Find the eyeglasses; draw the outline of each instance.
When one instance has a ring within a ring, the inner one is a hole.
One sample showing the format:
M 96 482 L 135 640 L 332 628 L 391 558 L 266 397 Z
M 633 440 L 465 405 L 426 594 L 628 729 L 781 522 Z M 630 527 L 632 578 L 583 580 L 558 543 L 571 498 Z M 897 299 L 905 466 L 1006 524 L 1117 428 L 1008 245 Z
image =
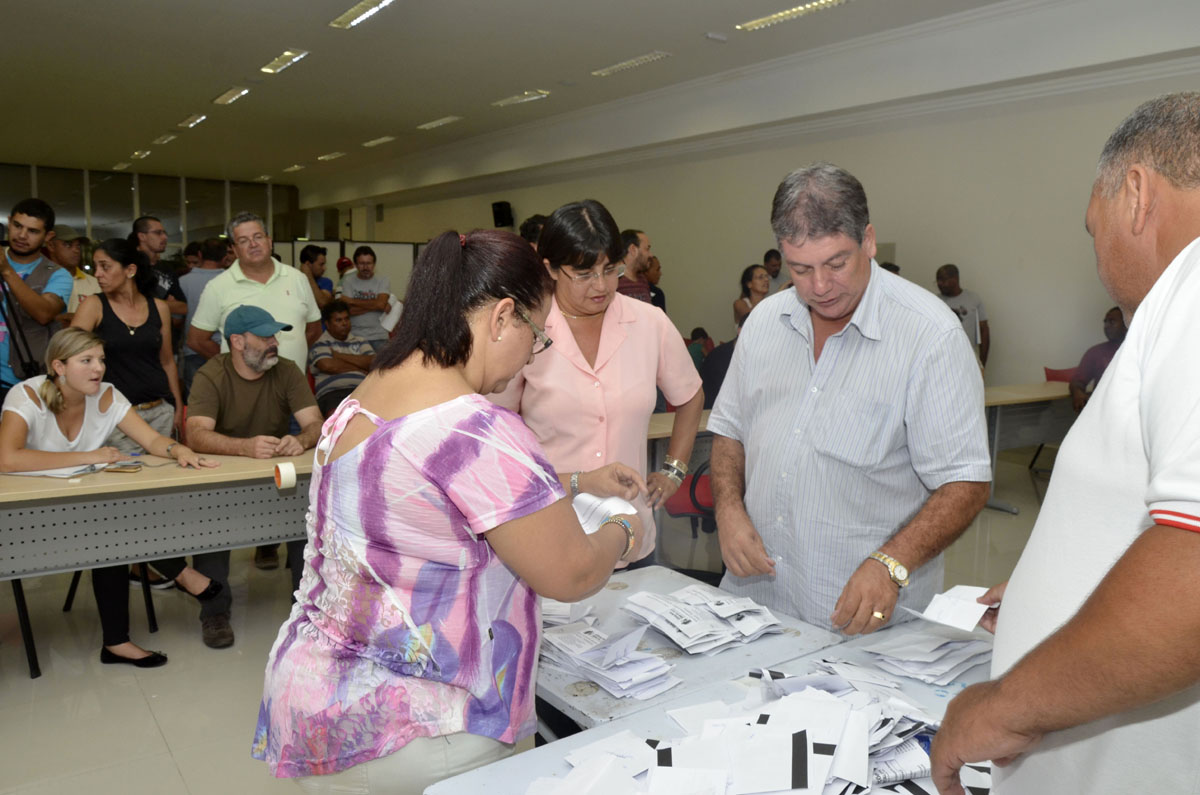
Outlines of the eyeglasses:
M 544 330 L 537 325 L 524 310 L 516 307 L 515 311 L 520 318 L 529 325 L 534 334 L 537 343 L 532 351 L 532 355 L 536 355 L 546 350 L 553 344 L 553 340 L 547 336 Z
M 575 284 L 588 284 L 594 280 L 598 280 L 623 276 L 626 272 L 626 268 L 624 264 L 618 265 L 611 265 L 604 267 L 601 271 L 593 270 L 587 271 L 583 273 L 574 275 L 567 273 L 563 274 Z

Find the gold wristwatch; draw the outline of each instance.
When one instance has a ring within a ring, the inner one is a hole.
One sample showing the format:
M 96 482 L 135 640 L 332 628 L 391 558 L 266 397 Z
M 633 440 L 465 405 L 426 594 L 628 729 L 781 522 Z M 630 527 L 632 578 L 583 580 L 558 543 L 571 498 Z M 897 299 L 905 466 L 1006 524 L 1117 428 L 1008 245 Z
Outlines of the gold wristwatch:
M 909 583 L 909 573 L 907 567 L 894 558 L 881 552 L 877 551 L 870 554 L 868 558 L 878 561 L 887 567 L 890 578 L 901 588 L 906 587 Z

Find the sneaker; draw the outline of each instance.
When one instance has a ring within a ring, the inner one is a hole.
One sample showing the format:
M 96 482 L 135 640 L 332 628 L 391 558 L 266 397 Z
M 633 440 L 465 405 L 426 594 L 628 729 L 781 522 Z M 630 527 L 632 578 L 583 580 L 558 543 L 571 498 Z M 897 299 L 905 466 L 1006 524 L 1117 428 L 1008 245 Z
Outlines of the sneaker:
M 274 570 L 278 568 L 279 564 L 277 545 L 258 546 L 255 551 L 254 563 L 256 567 L 261 570 Z
M 204 644 L 211 648 L 225 648 L 234 644 L 234 634 L 229 622 L 230 617 L 229 613 L 222 613 L 202 618 L 202 636 Z
M 164 578 L 159 575 L 151 568 L 149 571 L 150 587 L 154 590 L 169 590 L 175 588 L 175 581 Z M 129 576 L 131 589 L 140 589 L 141 585 L 140 569 L 139 564 L 133 564 Z

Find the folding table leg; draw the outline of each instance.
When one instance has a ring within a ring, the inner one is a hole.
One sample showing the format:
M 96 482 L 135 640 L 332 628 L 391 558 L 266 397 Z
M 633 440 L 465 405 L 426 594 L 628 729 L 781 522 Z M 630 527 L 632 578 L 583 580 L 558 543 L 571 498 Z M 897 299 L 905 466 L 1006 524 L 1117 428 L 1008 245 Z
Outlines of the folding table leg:
M 73 603 L 82 574 L 82 570 L 75 570 L 63 607 L 63 612 L 69 612 L 73 605 Z
M 22 637 L 27 656 L 31 679 L 39 678 L 41 673 L 37 657 L 31 625 L 20 579 L 13 579 L 12 585 Z

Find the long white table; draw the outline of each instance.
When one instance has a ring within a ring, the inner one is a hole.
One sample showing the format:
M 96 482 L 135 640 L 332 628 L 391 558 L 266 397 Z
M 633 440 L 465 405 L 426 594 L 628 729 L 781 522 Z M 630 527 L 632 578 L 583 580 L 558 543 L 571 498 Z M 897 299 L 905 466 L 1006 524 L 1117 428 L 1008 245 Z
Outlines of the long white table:
M 768 666 L 792 675 L 811 672 L 814 661 L 826 658 L 869 663 L 868 657 L 859 647 L 880 637 L 876 634 L 801 655 L 785 663 L 767 663 L 764 659 L 756 660 L 731 676 L 714 680 L 654 709 L 641 710 L 580 733 L 445 780 L 426 789 L 426 795 L 461 795 L 485 792 L 489 795 L 522 795 L 535 779 L 543 777 L 565 777 L 572 768 L 563 759 L 571 751 L 606 737 L 628 730 L 641 737 L 665 740 L 683 737 L 685 733 L 668 714 L 667 710 L 719 700 L 731 704 L 741 701 L 749 688 L 759 688 L 759 681 L 746 676 L 751 669 Z M 914 680 L 902 679 L 902 692 L 910 700 L 940 719 L 950 699 L 968 685 L 988 679 L 988 665 L 981 665 L 969 670 L 958 680 L 945 687 L 928 686 Z M 908 623 L 880 631 L 885 633 L 904 632 Z
M 11 579 L 32 678 L 40 675 L 20 578 L 299 539 L 304 538 L 312 452 L 297 456 L 262 460 L 228 456 L 205 456 L 221 460 L 221 467 L 197 470 L 184 469 L 165 459 L 146 456 L 141 459 L 149 466 L 136 473 L 99 472 L 68 479 L 0 474 L 0 581 Z M 289 462 L 297 471 L 297 485 L 281 491 L 274 483 L 274 465 Z
M 685 696 L 714 682 L 740 675 L 751 667 L 771 665 L 839 643 L 843 637 L 797 619 L 776 613 L 785 630 L 781 634 L 767 635 L 751 643 L 711 656 L 687 654 L 654 628 L 648 628 L 639 648 L 654 654 L 675 666 L 672 673 L 684 681 L 659 696 L 643 701 L 632 698 L 615 698 L 595 684 L 558 669 L 539 666 L 537 694 L 580 726 L 589 728 L 650 709 L 661 709 L 662 705 Z M 629 631 L 642 624 L 633 615 L 620 608 L 628 596 L 639 591 L 665 594 L 696 583 L 695 579 L 664 567 L 652 566 L 640 569 L 615 573 L 605 588 L 588 600 L 598 618 L 595 626 L 611 636 Z

